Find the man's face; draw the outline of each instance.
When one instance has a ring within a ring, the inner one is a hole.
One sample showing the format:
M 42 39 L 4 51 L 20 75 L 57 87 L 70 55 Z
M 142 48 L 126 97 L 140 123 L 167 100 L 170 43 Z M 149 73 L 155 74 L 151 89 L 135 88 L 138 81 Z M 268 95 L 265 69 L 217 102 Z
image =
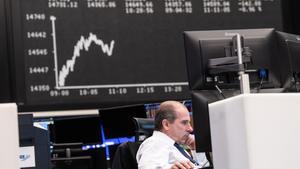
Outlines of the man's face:
M 189 135 L 193 130 L 190 124 L 190 116 L 188 110 L 184 107 L 178 107 L 180 108 L 176 109 L 177 115 L 177 117 L 173 123 L 169 123 L 169 136 L 175 140 L 176 142 L 181 143 L 183 144 L 189 136 Z

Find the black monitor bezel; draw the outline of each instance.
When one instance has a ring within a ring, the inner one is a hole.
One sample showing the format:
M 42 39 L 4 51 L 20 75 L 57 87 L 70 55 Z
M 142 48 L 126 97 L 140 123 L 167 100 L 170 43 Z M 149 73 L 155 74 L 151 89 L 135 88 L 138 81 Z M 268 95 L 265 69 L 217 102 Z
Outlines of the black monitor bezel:
M 264 29 L 248 29 L 226 30 L 219 30 L 197 31 L 185 31 L 184 34 L 185 51 L 188 76 L 189 86 L 191 90 L 216 90 L 215 86 L 210 84 L 206 84 L 205 77 L 205 73 L 207 70 L 207 66 L 202 64 L 204 63 L 202 53 L 203 51 L 201 43 L 206 43 L 210 41 L 228 41 L 227 44 L 233 38 L 225 35 L 228 34 L 238 33 L 242 36 L 244 36 L 244 39 L 260 39 L 267 45 L 269 49 L 267 49 L 269 53 L 267 66 L 271 71 L 268 78 L 266 88 L 277 88 L 281 87 L 281 79 L 280 70 L 276 70 L 276 67 L 279 67 L 278 52 L 272 49 L 278 49 L 277 37 L 275 36 L 276 32 L 274 28 L 266 28 Z M 223 89 L 239 89 L 239 84 L 217 84 Z M 253 87 L 257 86 L 257 84 L 253 84 Z M 245 46 L 247 45 L 245 42 Z M 224 54 L 225 57 L 225 51 Z

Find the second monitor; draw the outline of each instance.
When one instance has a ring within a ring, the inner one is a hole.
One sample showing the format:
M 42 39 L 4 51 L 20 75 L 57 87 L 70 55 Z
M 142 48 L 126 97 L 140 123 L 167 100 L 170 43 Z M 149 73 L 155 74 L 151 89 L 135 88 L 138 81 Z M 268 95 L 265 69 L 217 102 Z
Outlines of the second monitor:
M 277 88 L 281 86 L 279 58 L 278 53 L 279 48 L 278 46 L 276 32 L 274 29 L 245 29 L 243 30 L 227 30 L 193 31 L 188 31 L 184 32 L 185 49 L 187 65 L 189 83 L 191 90 L 206 90 L 215 89 L 215 85 L 221 88 L 238 88 L 239 82 L 237 73 L 239 68 L 236 51 L 236 45 L 233 38 L 230 34 L 237 33 L 243 37 L 242 46 L 243 50 L 244 64 L 245 72 L 249 74 L 250 78 L 250 83 L 252 88 Z

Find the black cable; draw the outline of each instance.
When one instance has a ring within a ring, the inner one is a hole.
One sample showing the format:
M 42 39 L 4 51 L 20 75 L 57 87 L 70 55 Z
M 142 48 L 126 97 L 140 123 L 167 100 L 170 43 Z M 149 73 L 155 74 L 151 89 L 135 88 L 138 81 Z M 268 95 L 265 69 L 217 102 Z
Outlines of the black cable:
M 216 85 L 215 86 L 215 87 L 220 94 L 223 98 L 223 99 L 227 99 L 226 98 L 221 89 Z
M 261 78 L 261 80 L 259 86 L 257 88 L 257 93 L 259 93 L 261 88 L 262 88 L 262 83 L 263 85 L 264 78 Z

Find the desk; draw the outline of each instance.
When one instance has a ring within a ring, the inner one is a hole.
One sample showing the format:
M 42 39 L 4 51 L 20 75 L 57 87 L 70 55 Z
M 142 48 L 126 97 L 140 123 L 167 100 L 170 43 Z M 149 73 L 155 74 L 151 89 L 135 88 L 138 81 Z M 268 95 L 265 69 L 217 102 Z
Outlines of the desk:
M 237 96 L 213 103 L 209 104 L 209 110 L 211 130 L 212 146 L 214 169 L 281 169 L 285 168 L 294 169 L 299 169 L 300 139 L 300 93 L 278 93 L 276 94 L 246 94 Z

